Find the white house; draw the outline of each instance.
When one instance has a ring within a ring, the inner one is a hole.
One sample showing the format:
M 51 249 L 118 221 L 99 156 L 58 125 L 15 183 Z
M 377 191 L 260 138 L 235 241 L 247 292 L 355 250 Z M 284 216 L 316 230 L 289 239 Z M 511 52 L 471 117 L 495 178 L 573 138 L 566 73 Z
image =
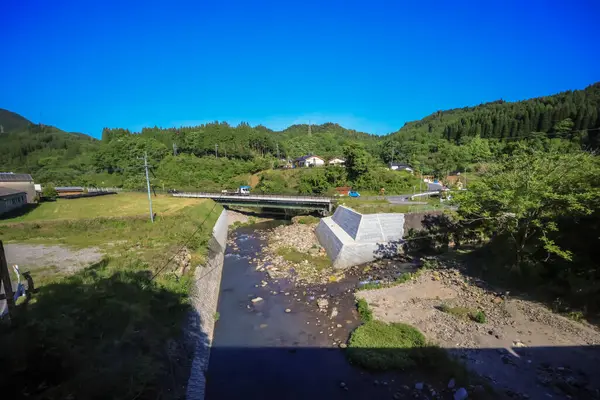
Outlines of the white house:
M 323 166 L 325 163 L 324 159 L 320 157 L 313 155 L 307 155 L 298 158 L 294 160 L 294 165 L 297 167 L 306 167 Z
M 328 162 L 329 165 L 338 165 L 342 166 L 345 164 L 345 160 L 335 157 L 337 158 L 330 159 Z
M 410 165 L 402 163 L 393 163 L 393 162 L 389 164 L 389 169 L 392 170 L 397 170 L 411 172 L 411 173 L 414 171 L 412 167 Z

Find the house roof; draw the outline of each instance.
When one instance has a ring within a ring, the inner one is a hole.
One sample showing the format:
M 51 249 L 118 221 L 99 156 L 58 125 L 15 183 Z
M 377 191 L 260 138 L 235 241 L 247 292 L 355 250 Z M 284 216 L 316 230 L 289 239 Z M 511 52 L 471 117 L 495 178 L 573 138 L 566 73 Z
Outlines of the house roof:
M 0 187 L 0 197 L 4 197 L 12 195 L 21 194 L 26 194 L 26 192 L 18 190 L 12 189 L 13 188 Z
M 63 187 L 56 187 L 54 188 L 58 191 L 83 191 L 84 189 L 83 187 L 67 186 Z
M 23 174 L 8 172 L 0 172 L 0 182 L 28 182 L 33 181 L 33 180 L 30 174 Z
M 315 155 L 306 155 L 295 159 L 294 161 L 305 161 L 305 160 L 313 157 L 318 158 L 322 160 L 324 160 L 320 157 Z
M 412 168 L 411 166 L 405 163 L 398 163 L 392 162 L 391 164 L 390 162 L 390 167 L 394 167 L 393 166 L 400 168 Z
M 344 162 L 345 162 L 345 159 L 344 159 L 340 157 L 334 157 L 330 159 L 329 162 L 336 160 L 340 160 Z

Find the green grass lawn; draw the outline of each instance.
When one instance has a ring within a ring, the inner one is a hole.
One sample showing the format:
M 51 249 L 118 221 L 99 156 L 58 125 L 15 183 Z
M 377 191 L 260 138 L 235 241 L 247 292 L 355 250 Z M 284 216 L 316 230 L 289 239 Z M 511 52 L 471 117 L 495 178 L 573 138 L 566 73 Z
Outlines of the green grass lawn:
M 22 222 L 67 219 L 85 219 L 99 217 L 116 217 L 149 215 L 148 200 L 147 194 L 141 193 L 119 193 L 121 194 L 75 199 L 59 199 L 54 202 L 43 202 L 25 214 L 14 218 L 0 219 L 0 223 Z M 166 195 L 153 196 L 153 210 L 158 216 L 176 213 L 184 208 L 198 204 L 207 200 L 188 198 L 177 198 Z
M 58 268 L 48 266 L 53 274 L 38 283 L 38 291 L 27 301 L 20 301 L 13 314 L 11 326 L 0 323 L 0 357 L 5 373 L 0 374 L 0 386 L 7 398 L 83 399 L 87 398 L 136 399 L 156 398 L 174 399 L 185 398 L 185 387 L 191 366 L 191 351 L 184 346 L 182 327 L 192 310 L 188 298 L 193 279 L 193 268 L 202 261 L 213 226 L 223 208 L 210 201 L 195 201 L 194 205 L 172 204 L 176 199 L 164 198 L 158 202 L 163 211 L 153 225 L 145 216 L 135 216 L 144 209 L 144 195 L 119 195 L 97 198 L 71 200 L 48 205 L 61 209 L 61 213 L 37 214 L 56 217 L 29 222 L 0 226 L 0 238 L 20 242 L 58 243 L 78 247 L 97 245 L 107 254 L 101 262 L 68 276 L 63 276 Z M 180 275 L 178 265 L 166 263 L 185 243 L 192 256 L 192 263 L 186 274 Z M 99 217 L 101 208 L 98 203 L 111 204 L 120 216 Z M 137 199 L 136 204 L 130 205 L 119 201 Z M 92 204 L 89 213 L 85 211 L 85 204 Z
M 441 210 L 445 208 L 445 205 L 440 203 L 438 199 L 433 199 L 423 200 L 429 204 L 391 204 L 387 199 L 372 199 L 350 198 L 345 197 L 337 200 L 337 205 L 343 205 L 363 214 L 386 213 L 402 213 L 419 212 L 437 210 Z

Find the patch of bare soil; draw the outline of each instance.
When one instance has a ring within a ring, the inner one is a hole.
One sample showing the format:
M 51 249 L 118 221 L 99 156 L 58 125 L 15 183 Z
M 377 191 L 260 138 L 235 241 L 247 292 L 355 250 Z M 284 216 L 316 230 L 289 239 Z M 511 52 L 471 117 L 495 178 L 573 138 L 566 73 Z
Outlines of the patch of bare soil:
M 529 300 L 512 298 L 509 293 L 494 291 L 483 282 L 471 279 L 455 268 L 441 268 L 434 270 L 427 270 L 417 278 L 399 286 L 378 290 L 360 291 L 355 295 L 366 299 L 372 308 L 376 319 L 388 322 L 404 322 L 416 326 L 430 339 L 465 361 L 469 368 L 488 380 L 498 392 L 512 398 L 600 399 L 600 331 L 589 325 L 575 322 L 554 313 L 541 304 Z M 485 312 L 486 323 L 478 323 L 469 319 L 443 312 L 439 308 L 442 304 Z
M 20 266 L 22 270 L 29 270 L 33 272 L 41 269 L 52 268 L 58 273 L 70 274 L 75 272 L 101 260 L 103 255 L 98 248 L 88 248 L 76 250 L 57 245 L 16 244 L 5 244 L 4 246 L 8 264 L 12 265 L 16 264 Z

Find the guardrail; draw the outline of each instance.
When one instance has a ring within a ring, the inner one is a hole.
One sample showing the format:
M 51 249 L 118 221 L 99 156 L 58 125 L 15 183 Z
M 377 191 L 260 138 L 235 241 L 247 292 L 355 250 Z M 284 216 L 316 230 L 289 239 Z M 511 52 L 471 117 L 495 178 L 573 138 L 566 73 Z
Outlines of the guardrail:
M 334 200 L 330 197 L 318 196 L 288 195 L 253 194 L 218 193 L 194 192 L 179 192 L 171 194 L 174 197 L 194 197 L 205 198 L 220 199 L 243 200 L 277 200 L 286 201 L 307 202 L 330 203 Z

